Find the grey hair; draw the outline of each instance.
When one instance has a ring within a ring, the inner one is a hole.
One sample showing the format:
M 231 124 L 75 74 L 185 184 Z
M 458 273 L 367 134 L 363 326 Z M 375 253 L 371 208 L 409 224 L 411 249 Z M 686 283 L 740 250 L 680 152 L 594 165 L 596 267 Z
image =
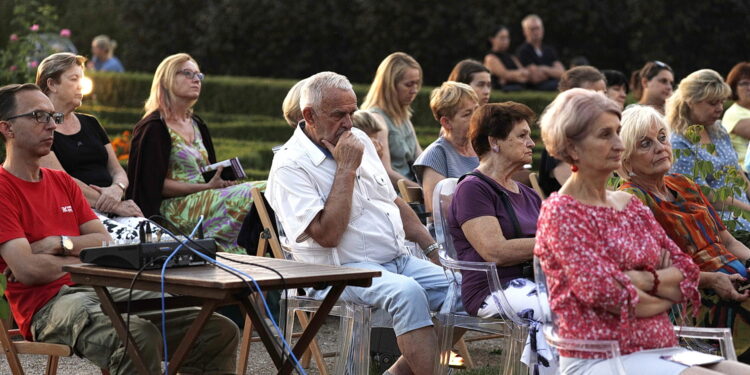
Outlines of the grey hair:
M 548 106 L 543 113 L 539 122 L 543 142 L 550 155 L 567 163 L 571 164 L 575 163 L 568 151 L 571 143 L 579 142 L 587 135 L 590 128 L 602 113 L 611 113 L 620 118 L 621 114 L 619 104 L 608 98 L 602 93 L 580 88 L 573 88 L 559 94 Z
M 302 87 L 300 97 L 300 109 L 303 110 L 306 108 L 319 109 L 323 98 L 323 93 L 326 89 L 333 88 L 353 91 L 353 87 L 349 81 L 345 76 L 332 72 L 320 72 L 306 79 L 305 83 Z
M 626 181 L 630 180 L 632 170 L 629 167 L 629 160 L 636 148 L 639 142 L 646 134 L 653 124 L 660 124 L 665 130 L 668 140 L 670 136 L 670 130 L 663 116 L 654 107 L 643 105 L 634 105 L 627 109 L 622 113 L 620 137 L 623 143 L 624 149 L 621 166 L 619 172 L 619 176 Z

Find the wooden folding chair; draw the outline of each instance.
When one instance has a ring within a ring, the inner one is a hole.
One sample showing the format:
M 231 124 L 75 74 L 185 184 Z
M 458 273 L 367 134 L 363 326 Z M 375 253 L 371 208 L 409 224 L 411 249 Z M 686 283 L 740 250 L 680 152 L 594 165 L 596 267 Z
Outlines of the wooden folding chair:
M 285 259 L 282 252 L 280 242 L 272 222 L 261 191 L 257 188 L 252 188 L 253 203 L 261 221 L 263 228 L 255 256 L 265 256 L 266 252 L 270 249 L 274 257 L 280 259 Z M 250 347 L 252 341 L 258 341 L 258 339 L 252 339 L 252 322 L 246 315 L 237 368 L 238 374 L 242 375 L 246 374 L 247 365 L 249 357 Z M 321 375 L 326 375 L 328 374 L 323 355 L 318 344 L 317 339 L 313 339 L 308 349 L 300 360 L 304 368 L 308 368 L 311 356 L 315 361 Z M 303 311 L 297 311 L 297 316 L 303 329 L 307 327 L 309 320 L 307 314 Z
M 24 340 L 14 341 L 10 338 L 21 335 L 18 329 L 9 329 L 12 325 L 12 316 L 8 319 L 0 319 L 0 346 L 5 353 L 12 375 L 23 375 L 24 371 L 19 358 L 17 354 L 23 354 L 44 355 L 48 356 L 47 365 L 45 374 L 50 375 L 56 374 L 58 365 L 59 357 L 67 357 L 72 355 L 72 349 L 67 345 L 33 342 Z
M 408 203 L 424 203 L 423 192 L 421 187 L 411 187 L 407 186 L 405 179 L 398 179 L 397 183 L 401 197 Z

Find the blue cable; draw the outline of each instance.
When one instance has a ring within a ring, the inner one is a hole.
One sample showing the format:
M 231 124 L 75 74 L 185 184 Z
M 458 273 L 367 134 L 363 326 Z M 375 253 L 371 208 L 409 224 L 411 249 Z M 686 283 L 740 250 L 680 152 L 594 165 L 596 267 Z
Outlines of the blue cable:
M 213 264 L 240 274 L 248 278 L 254 285 L 260 296 L 269 319 L 272 323 L 277 333 L 281 339 L 283 345 L 289 353 L 301 374 L 305 375 L 306 373 L 299 362 L 283 335 L 280 328 L 275 321 L 268 305 L 265 299 L 262 295 L 262 291 L 255 279 L 251 276 L 237 269 L 213 259 L 194 249 L 184 242 L 182 242 L 183 245 L 197 255 L 207 261 Z
M 264 306 L 266 312 L 282 342 L 283 347 L 286 349 L 293 360 L 298 370 L 301 374 L 306 375 L 305 371 L 296 357 L 288 343 L 285 339 L 281 330 L 275 321 L 268 305 L 261 292 L 261 289 L 253 277 L 241 271 L 234 268 L 209 257 L 193 248 L 187 244 L 187 240 L 181 241 L 171 232 L 157 223 L 154 223 L 164 232 L 181 244 L 171 254 L 165 261 L 162 267 L 161 275 L 162 331 L 164 351 L 164 363 L 166 369 L 168 364 L 166 333 L 164 283 L 164 276 L 166 267 L 171 259 L 177 252 L 181 248 L 184 246 L 203 259 L 215 265 L 238 273 L 248 278 L 254 285 L 259 294 Z M 200 216 L 199 221 L 190 236 L 192 238 L 202 221 L 204 216 Z
M 180 243 L 172 252 L 163 263 L 161 271 L 161 312 L 163 347 L 164 354 L 163 359 L 166 372 L 168 369 L 168 347 L 166 335 L 166 318 L 165 295 L 164 285 L 165 279 L 165 271 L 170 261 L 183 246 L 184 242 L 180 241 L 172 233 L 168 233 L 176 240 Z M 202 225 L 203 215 L 198 218 L 198 222 L 189 236 L 193 237 L 198 228 Z M 165 230 L 162 226 L 163 232 Z

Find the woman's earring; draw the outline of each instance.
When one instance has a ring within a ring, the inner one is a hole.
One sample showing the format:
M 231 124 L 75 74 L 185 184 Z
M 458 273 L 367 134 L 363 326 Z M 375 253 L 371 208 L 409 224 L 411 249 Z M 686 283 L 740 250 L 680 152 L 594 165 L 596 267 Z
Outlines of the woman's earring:
M 571 164 L 571 167 L 570 168 L 572 172 L 576 172 L 580 169 L 575 164 Z
M 634 172 L 630 171 L 629 173 L 628 171 L 628 176 L 631 177 L 637 176 L 636 175 Z
M 493 145 L 491 148 L 493 152 L 499 152 L 499 147 L 497 145 Z

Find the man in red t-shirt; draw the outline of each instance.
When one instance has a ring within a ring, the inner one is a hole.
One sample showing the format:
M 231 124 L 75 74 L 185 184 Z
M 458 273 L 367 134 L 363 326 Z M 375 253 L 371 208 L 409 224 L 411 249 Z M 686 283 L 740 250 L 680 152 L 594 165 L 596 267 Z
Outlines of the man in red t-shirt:
M 57 123 L 71 120 L 54 111 L 54 106 L 35 84 L 0 86 L 0 132 L 6 143 L 6 158 L 0 170 L 0 268 L 8 278 L 6 297 L 22 334 L 28 339 L 65 344 L 73 347 L 75 353 L 90 360 L 102 368 L 109 368 L 111 373 L 135 373 L 135 368 L 125 353 L 109 319 L 101 310 L 98 298 L 92 288 L 74 285 L 68 273 L 62 271 L 62 265 L 80 263 L 79 254 L 82 248 L 99 246 L 111 238 L 92 210 L 74 181 L 65 172 L 40 168 L 39 159 L 50 152 Z M 182 369 L 191 372 L 234 373 L 236 350 L 239 333 L 237 327 L 228 319 L 214 315 L 206 326 Z M 159 311 L 131 317 L 130 329 L 152 373 L 161 373 L 159 353 L 161 338 L 156 322 L 160 319 Z M 168 342 L 184 334 L 198 310 L 183 310 L 168 314 Z M 69 89 L 66 85 L 76 84 L 59 77 L 49 86 L 55 89 Z M 127 289 L 110 289 L 115 300 L 127 298 Z M 148 292 L 133 292 L 134 299 L 145 298 Z

